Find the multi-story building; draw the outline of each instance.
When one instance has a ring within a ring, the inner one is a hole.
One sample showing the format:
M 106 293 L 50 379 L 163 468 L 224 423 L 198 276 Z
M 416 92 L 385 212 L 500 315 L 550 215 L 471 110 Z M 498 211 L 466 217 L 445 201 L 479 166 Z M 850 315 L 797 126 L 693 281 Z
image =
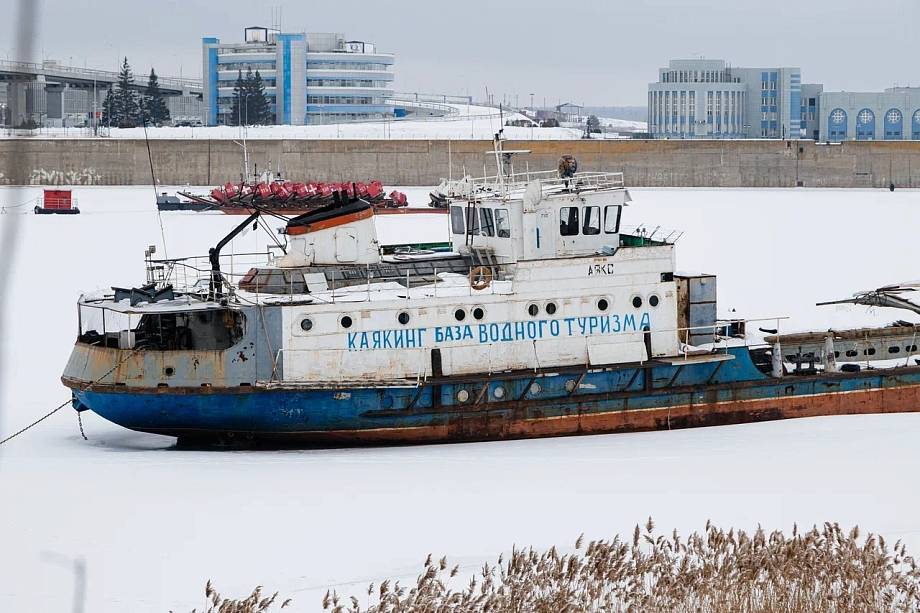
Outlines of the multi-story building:
M 649 132 L 656 138 L 800 138 L 806 136 L 809 107 L 803 104 L 803 86 L 810 92 L 820 91 L 821 86 L 801 85 L 801 69 L 792 67 L 776 68 L 738 68 L 729 66 L 723 60 L 671 60 L 667 68 L 659 69 L 659 82 L 649 84 Z M 806 102 L 817 96 L 809 96 Z
M 920 140 L 920 87 L 893 87 L 881 92 L 823 92 L 820 105 L 824 111 L 820 117 L 819 140 L 826 142 L 839 142 L 847 140 Z
M 265 84 L 265 90 L 278 124 L 298 125 L 342 122 L 382 118 L 393 115 L 394 55 L 377 52 L 373 43 L 346 40 L 342 34 L 314 33 L 286 34 L 270 28 L 252 27 L 245 29 L 244 43 L 222 43 L 216 38 L 203 38 L 203 106 L 207 125 L 228 124 L 230 119 L 233 89 L 240 71 L 245 75 L 248 69 L 258 70 Z

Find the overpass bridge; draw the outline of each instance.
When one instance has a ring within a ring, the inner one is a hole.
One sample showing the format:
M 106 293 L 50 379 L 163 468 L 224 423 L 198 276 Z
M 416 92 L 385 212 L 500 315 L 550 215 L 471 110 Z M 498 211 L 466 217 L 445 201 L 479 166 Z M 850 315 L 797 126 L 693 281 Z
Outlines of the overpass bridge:
M 28 102 L 27 91 L 43 91 L 45 98 L 45 111 L 40 114 L 51 119 L 63 119 L 65 115 L 63 99 L 66 90 L 80 90 L 86 92 L 88 99 L 84 113 L 101 109 L 107 89 L 118 82 L 119 72 L 66 66 L 54 61 L 46 61 L 40 64 L 34 63 L 0 60 L 0 84 L 6 83 L 8 87 L 7 116 L 12 124 L 39 113 L 34 110 L 35 105 Z M 203 83 L 198 79 L 166 77 L 159 76 L 158 81 L 160 89 L 164 96 L 201 96 Z M 133 90 L 144 91 L 147 85 L 146 75 L 136 75 Z

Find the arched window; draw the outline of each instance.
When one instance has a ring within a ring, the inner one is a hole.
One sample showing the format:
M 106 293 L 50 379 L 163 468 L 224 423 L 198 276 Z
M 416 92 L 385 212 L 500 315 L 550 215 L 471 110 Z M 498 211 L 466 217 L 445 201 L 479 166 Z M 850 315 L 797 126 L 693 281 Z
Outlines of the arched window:
M 885 113 L 884 126 L 884 140 L 901 140 L 903 136 L 903 115 L 898 109 L 892 108 Z
M 865 108 L 857 112 L 856 121 L 856 136 L 857 140 L 875 140 L 875 113 L 869 109 Z
M 828 115 L 828 137 L 830 141 L 839 142 L 846 140 L 847 134 L 847 113 L 842 109 L 836 108 Z
M 918 110 L 913 113 L 912 118 L 912 140 L 920 140 L 920 110 Z

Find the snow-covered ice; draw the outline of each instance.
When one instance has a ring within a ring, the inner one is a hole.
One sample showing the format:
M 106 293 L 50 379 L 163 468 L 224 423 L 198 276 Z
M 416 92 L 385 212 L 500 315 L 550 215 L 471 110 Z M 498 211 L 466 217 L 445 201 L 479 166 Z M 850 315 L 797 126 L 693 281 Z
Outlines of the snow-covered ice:
M 503 121 L 527 119 L 524 115 L 495 108 L 472 105 L 446 105 L 455 108 L 455 114 L 439 118 L 413 119 L 320 125 L 293 126 L 285 125 L 248 127 L 245 134 L 248 139 L 430 139 L 436 140 L 453 139 L 491 140 L 496 131 L 504 127 L 504 137 L 513 140 L 570 140 L 582 138 L 585 120 L 557 128 L 538 128 L 503 126 Z M 206 127 L 173 127 L 149 128 L 146 135 L 152 139 L 239 139 L 242 135 L 240 128 L 228 126 Z M 31 138 L 81 138 L 93 136 L 91 128 L 44 128 L 31 131 Z M 600 123 L 609 132 L 620 131 L 622 137 L 634 131 L 644 131 L 647 125 L 643 122 L 603 118 Z M 144 139 L 146 134 L 143 128 L 101 128 L 98 133 L 105 138 Z M 18 136 L 25 132 L 17 130 L 0 130 L 0 138 Z M 593 138 L 604 138 L 603 134 L 595 134 Z
M 381 449 L 211 453 L 175 451 L 171 439 L 122 430 L 91 414 L 83 414 L 88 441 L 81 439 L 74 414 L 68 407 L 0 449 L 0 611 L 57 612 L 69 608 L 73 578 L 67 568 L 47 561 L 47 552 L 86 559 L 88 583 L 87 612 L 160 612 L 202 608 L 204 583 L 211 578 L 225 596 L 242 596 L 259 584 L 293 599 L 293 611 L 318 611 L 326 588 L 361 596 L 365 584 L 390 578 L 413 581 L 429 551 L 471 571 L 515 545 L 570 548 L 580 532 L 590 539 L 625 534 L 651 514 L 663 532 L 674 526 L 684 534 L 702 528 L 708 518 L 722 526 L 782 528 L 831 520 L 906 541 L 910 553 L 920 553 L 920 497 L 912 477 L 920 459 L 920 414 L 820 418 L 682 431 L 509 442 Z M 883 309 L 815 307 L 815 302 L 918 277 L 915 242 L 900 228 L 915 221 L 920 192 L 905 190 L 635 190 L 623 223 L 685 230 L 678 244 L 678 269 L 719 274 L 720 316 L 788 317 L 781 330 L 882 324 L 911 314 Z M 79 291 L 143 282 L 143 249 L 162 243 L 151 188 L 76 188 L 82 215 L 70 217 L 23 215 L 17 269 L 11 285 L 12 321 L 1 342 L 7 356 L 1 432 L 16 431 L 69 398 L 58 380 L 76 334 L 75 302 Z M 169 256 L 202 254 L 241 218 L 217 214 L 163 213 Z M 382 241 L 438 240 L 447 237 L 445 215 L 382 218 Z M 40 193 L 38 188 L 1 188 L 0 206 L 24 203 Z M 233 243 L 235 253 L 264 249 L 270 238 L 253 231 Z M 407 188 L 410 203 L 425 204 L 427 189 Z

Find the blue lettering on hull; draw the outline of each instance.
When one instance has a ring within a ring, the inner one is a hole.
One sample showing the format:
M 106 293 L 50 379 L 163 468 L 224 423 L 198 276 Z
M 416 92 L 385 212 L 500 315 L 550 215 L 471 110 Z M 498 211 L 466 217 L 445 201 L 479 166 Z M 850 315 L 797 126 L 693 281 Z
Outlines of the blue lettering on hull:
M 593 336 L 642 331 L 647 328 L 651 329 L 650 313 L 642 312 L 637 325 L 636 314 L 627 314 L 622 317 L 618 314 L 559 319 L 545 319 L 484 324 L 440 326 L 432 328 L 410 328 L 350 333 L 346 334 L 346 348 L 350 351 L 415 348 L 427 348 L 451 343 L 484 344 L 540 340 L 570 336 Z

